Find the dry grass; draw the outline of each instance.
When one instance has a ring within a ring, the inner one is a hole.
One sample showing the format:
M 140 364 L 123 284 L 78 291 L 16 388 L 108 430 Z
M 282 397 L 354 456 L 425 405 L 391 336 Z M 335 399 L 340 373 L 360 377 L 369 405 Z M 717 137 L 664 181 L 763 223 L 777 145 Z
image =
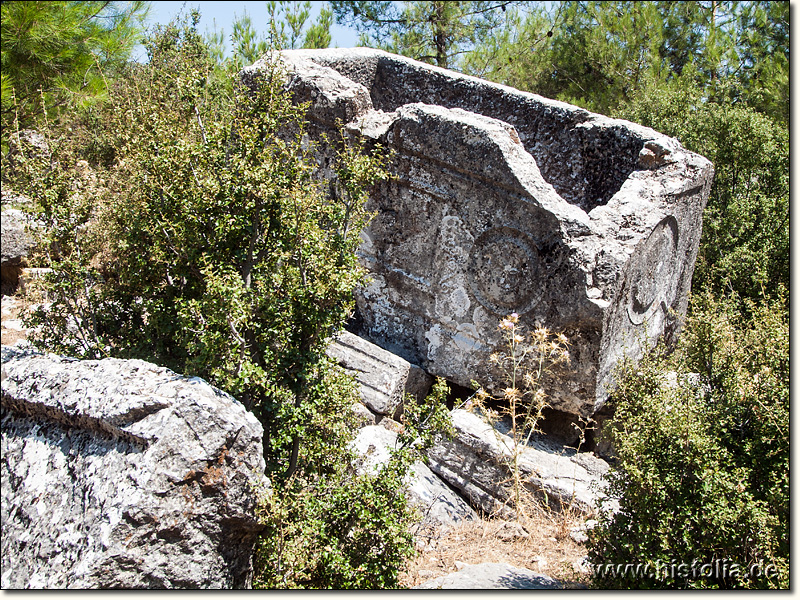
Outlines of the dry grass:
M 490 518 L 464 523 L 443 533 L 408 563 L 400 579 L 401 586 L 413 587 L 427 580 L 459 570 L 464 564 L 476 564 L 490 562 L 502 562 L 549 576 L 561 582 L 567 587 L 586 585 L 589 581 L 588 575 L 579 571 L 575 565 L 587 554 L 584 545 L 576 543 L 570 536 L 571 528 L 582 525 L 587 517 L 576 512 L 556 513 L 533 505 L 519 521 L 508 521 Z

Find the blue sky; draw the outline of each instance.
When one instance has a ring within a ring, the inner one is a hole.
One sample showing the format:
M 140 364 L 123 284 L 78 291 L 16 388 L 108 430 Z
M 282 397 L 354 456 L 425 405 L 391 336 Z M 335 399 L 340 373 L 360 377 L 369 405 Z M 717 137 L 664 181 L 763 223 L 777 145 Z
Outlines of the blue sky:
M 228 39 L 232 30 L 232 24 L 236 17 L 241 16 L 246 12 L 250 17 L 255 27 L 261 32 L 265 32 L 268 17 L 266 0 L 252 1 L 159 0 L 151 1 L 151 7 L 148 24 L 166 24 L 183 9 L 187 12 L 193 7 L 198 8 L 201 14 L 201 19 L 199 26 L 199 32 L 213 31 L 215 22 L 217 30 L 222 29 Z M 358 34 L 352 29 L 334 24 L 331 30 L 332 38 L 331 46 L 346 47 L 357 46 Z M 312 1 L 312 19 L 314 19 L 326 2 Z

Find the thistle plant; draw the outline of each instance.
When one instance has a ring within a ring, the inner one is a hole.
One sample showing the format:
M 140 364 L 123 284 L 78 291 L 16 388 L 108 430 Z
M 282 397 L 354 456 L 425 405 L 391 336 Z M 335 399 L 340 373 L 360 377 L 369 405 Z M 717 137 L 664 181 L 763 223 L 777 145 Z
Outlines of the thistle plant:
M 520 469 L 520 459 L 533 434 L 541 431 L 539 424 L 544 418 L 543 411 L 549 407 L 546 391 L 542 387 L 543 378 L 547 375 L 553 373 L 556 368 L 569 362 L 568 340 L 563 333 L 554 333 L 545 327 L 540 327 L 526 335 L 517 313 L 512 313 L 501 320 L 498 327 L 503 333 L 507 350 L 494 353 L 490 358 L 491 362 L 498 365 L 504 373 L 506 386 L 493 395 L 480 386 L 475 396 L 475 403 L 486 420 L 492 425 L 503 417 L 510 418 L 510 436 L 514 443 L 506 465 L 511 473 L 512 490 L 517 518 L 521 517 L 523 485 Z M 494 405 L 501 405 L 497 410 L 486 402 L 491 398 L 495 399 Z

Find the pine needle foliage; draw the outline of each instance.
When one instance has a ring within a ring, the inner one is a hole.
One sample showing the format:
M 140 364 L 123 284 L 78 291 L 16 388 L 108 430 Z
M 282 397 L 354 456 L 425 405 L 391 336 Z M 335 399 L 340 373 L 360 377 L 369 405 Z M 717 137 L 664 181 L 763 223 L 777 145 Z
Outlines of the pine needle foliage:
M 104 76 L 123 67 L 141 36 L 149 4 L 139 0 L 132 2 L 88 1 L 56 1 L 50 2 L 6 1 L 0 7 L 2 26 L 0 46 L 2 50 L 2 123 L 4 146 L 12 129 L 20 130 L 34 126 L 48 113 L 53 117 L 55 111 L 103 99 L 106 92 L 106 80 Z

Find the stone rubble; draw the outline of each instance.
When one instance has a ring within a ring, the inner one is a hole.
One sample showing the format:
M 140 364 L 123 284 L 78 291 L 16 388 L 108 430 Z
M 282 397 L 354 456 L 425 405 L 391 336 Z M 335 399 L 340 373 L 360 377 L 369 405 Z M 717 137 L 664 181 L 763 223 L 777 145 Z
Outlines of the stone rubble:
M 553 409 L 574 417 L 601 416 L 615 366 L 625 355 L 635 357 L 660 336 L 675 337 L 686 305 L 713 168 L 709 162 L 654 130 L 376 50 L 283 51 L 288 87 L 298 101 L 309 101 L 310 137 L 318 142 L 342 123 L 349 132 L 393 150 L 392 178 L 375 189 L 367 207 L 377 215 L 361 236 L 360 259 L 370 273 L 370 281 L 357 291 L 358 335 L 344 331 L 332 340 L 327 353 L 356 378 L 363 403 L 354 408 L 363 422 L 353 445 L 364 457 L 364 468 L 380 469 L 394 448 L 406 393 L 423 399 L 437 375 L 469 388 L 475 380 L 491 391 L 504 387 L 504 376 L 488 357 L 504 347 L 498 320 L 516 312 L 523 330 L 545 327 L 568 338 L 571 364 L 543 381 Z M 7 588 L 143 588 L 248 587 L 252 573 L 252 549 L 260 528 L 254 513 L 256 493 L 269 493 L 262 453 L 262 425 L 234 399 L 197 378 L 187 378 L 143 361 L 78 361 L 4 345 L 2 361 L 2 587 Z M 406 489 L 427 523 L 443 528 L 487 514 L 511 516 L 509 459 L 514 445 L 500 424 L 493 428 L 472 412 L 452 410 L 456 436 L 429 450 L 429 464 L 414 464 Z M 577 451 L 537 436 L 523 451 L 520 467 L 526 489 L 556 510 L 574 509 L 590 516 L 601 503 L 613 510 L 602 481 L 609 464 L 591 453 Z M 424 583 L 420 589 L 553 589 L 561 585 L 547 577 L 503 564 L 479 564 Z M 23 212 L 3 207 L 3 285 L 17 285 L 31 241 L 25 232 Z M 317 153 L 323 173 L 330 175 L 331 148 L 321 145 Z M 254 84 L 265 63 L 259 62 L 241 73 L 245 83 Z M 575 542 L 585 543 L 591 521 L 569 533 Z M 501 535 L 524 539 L 527 531 L 510 525 Z
M 453 440 L 443 440 L 429 451 L 429 463 L 431 470 L 464 495 L 472 505 L 478 507 L 485 513 L 512 517 L 510 470 L 514 444 L 512 438 L 489 425 L 476 414 L 457 408 L 451 412 L 456 435 Z M 571 509 L 590 514 L 595 511 L 599 503 L 609 502 L 605 496 L 602 476 L 609 468 L 607 463 L 590 452 L 578 452 L 542 438 L 533 440 L 524 450 L 519 463 L 525 488 L 557 511 Z
M 412 502 L 419 510 L 425 524 L 449 527 L 467 520 L 477 520 L 478 515 L 463 499 L 434 474 L 428 466 L 418 461 L 412 467 L 407 479 L 407 491 Z M 364 457 L 366 468 L 380 469 L 388 462 L 391 450 L 397 447 L 397 433 L 379 425 L 361 428 L 354 443 L 354 448 Z

